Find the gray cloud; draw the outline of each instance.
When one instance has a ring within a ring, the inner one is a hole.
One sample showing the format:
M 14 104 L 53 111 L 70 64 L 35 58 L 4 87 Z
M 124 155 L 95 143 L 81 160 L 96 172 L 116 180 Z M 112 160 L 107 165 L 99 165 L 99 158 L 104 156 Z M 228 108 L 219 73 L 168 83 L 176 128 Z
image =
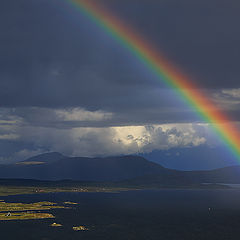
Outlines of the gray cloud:
M 137 99 L 144 98 L 149 105 L 153 102 L 146 97 L 144 91 L 152 92 L 155 87 L 165 87 L 126 50 L 84 16 L 63 1 L 47 0 L 37 1 L 23 0 L 10 2 L 5 0 L 1 2 L 0 26 L 5 35 L 1 38 L 0 53 L 0 100 L 2 105 L 11 106 L 71 107 L 76 106 L 88 109 L 103 109 L 116 108 L 123 109 L 129 104 L 137 108 Z M 205 0 L 198 3 L 187 0 L 181 1 L 132 1 L 101 1 L 110 10 L 136 29 L 144 36 L 154 42 L 159 49 L 164 51 L 170 58 L 174 62 L 189 73 L 202 86 L 208 88 L 239 87 L 239 71 L 238 60 L 240 32 L 238 26 L 240 5 L 238 1 L 227 1 Z
M 0 100 L 2 107 L 81 108 L 92 111 L 101 111 L 114 113 L 118 121 L 110 121 L 109 125 L 125 124 L 128 119 L 130 124 L 154 124 L 160 121 L 167 122 L 196 121 L 196 118 L 171 90 L 167 90 L 163 84 L 125 49 L 79 12 L 63 1 L 47 0 L 37 1 L 23 0 L 10 2 L 5 0 L 1 2 L 0 15 L 0 26 L 5 35 L 1 38 L 0 53 Z M 237 1 L 219 1 L 213 0 L 194 3 L 188 0 L 180 1 L 140 1 L 102 1 L 101 3 L 119 17 L 131 25 L 156 45 L 160 50 L 164 50 L 176 64 L 190 73 L 203 88 L 218 88 L 239 86 L 238 78 L 240 74 L 237 60 L 238 42 L 240 35 L 238 25 L 239 15 L 237 10 L 240 6 Z
M 10 125 L 5 125 L 1 126 L 1 130 L 6 130 L 0 133 L 0 146 L 2 150 L 1 157 L 2 162 L 9 162 L 18 161 L 35 154 L 50 151 L 58 151 L 67 155 L 80 156 L 103 156 L 127 154 L 134 154 L 140 152 L 150 152 L 156 149 L 167 149 L 177 147 L 188 147 L 197 146 L 203 144 L 217 144 L 216 140 L 209 132 L 209 126 L 205 124 L 169 124 L 161 125 L 105 127 L 69 127 L 43 126 L 33 123 L 25 123 L 23 117 L 21 121 L 11 121 Z M 79 110 L 77 114 L 81 113 L 86 117 L 86 111 Z M 87 116 L 95 116 L 93 111 L 92 115 L 87 112 Z M 101 112 L 100 115 L 105 116 Z M 65 113 L 68 114 L 67 110 Z

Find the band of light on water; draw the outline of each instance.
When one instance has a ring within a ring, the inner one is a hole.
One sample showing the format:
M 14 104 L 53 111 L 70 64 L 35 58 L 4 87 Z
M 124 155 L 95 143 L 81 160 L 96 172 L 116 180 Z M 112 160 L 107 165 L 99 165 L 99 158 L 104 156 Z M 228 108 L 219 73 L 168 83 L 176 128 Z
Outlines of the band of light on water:
M 240 162 L 240 148 L 238 143 L 240 135 L 238 130 L 231 121 L 226 114 L 225 114 L 220 110 L 199 90 L 200 88 L 191 82 L 189 78 L 183 74 L 171 63 L 164 58 L 162 54 L 151 45 L 147 43 L 147 41 L 138 35 L 137 32 L 124 25 L 119 19 L 101 6 L 100 6 L 99 1 L 85 0 L 66 0 L 69 2 L 83 14 L 100 27 L 108 34 L 126 48 L 133 54 L 147 67 L 154 73 L 157 75 L 159 80 L 164 82 L 167 86 L 175 90 L 175 93 L 187 103 L 199 116 L 203 120 L 208 123 L 210 123 L 220 140 L 226 144 L 229 149 Z

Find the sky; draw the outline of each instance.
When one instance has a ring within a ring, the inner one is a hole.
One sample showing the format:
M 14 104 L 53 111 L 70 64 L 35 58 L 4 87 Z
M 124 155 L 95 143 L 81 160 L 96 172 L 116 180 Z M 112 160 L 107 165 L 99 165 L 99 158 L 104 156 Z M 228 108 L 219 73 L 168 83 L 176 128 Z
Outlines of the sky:
M 174 90 L 168 88 L 132 54 L 66 0 L 2 0 L 0 4 L 0 123 L 0 163 L 9 163 L 21 160 L 34 155 L 50 151 L 57 151 L 70 156 L 106 156 L 132 154 L 144 154 L 181 149 L 187 149 L 194 154 L 194 148 L 201 147 L 201 151 L 212 149 L 224 148 L 211 130 L 211 125 L 200 120 L 194 110 L 188 107 L 176 94 Z M 240 31 L 239 27 L 240 17 L 240 4 L 238 0 L 204 0 L 200 1 L 180 0 L 102 0 L 97 2 L 135 31 L 169 59 L 171 63 L 190 76 L 191 81 L 195 82 L 208 97 L 238 124 L 240 115 L 240 69 L 239 65 L 240 49 Z

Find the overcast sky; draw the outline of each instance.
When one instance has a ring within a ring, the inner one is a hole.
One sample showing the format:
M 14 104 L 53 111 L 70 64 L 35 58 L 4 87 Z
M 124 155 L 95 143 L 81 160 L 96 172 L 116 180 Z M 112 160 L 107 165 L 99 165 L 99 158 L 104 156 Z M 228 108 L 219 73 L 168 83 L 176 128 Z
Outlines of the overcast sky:
M 88 156 L 129 154 L 181 147 L 193 147 L 201 145 L 214 146 L 219 144 L 211 132 L 211 126 L 200 121 L 194 112 L 180 100 L 172 89 L 167 89 L 153 73 L 146 68 L 126 49 L 108 35 L 65 0 L 0 0 L 0 104 L 0 162 L 9 162 L 21 160 L 32 155 L 48 151 L 58 151 L 69 155 Z M 199 1 L 185 0 L 101 0 L 100 3 L 114 15 L 131 27 L 167 56 L 170 61 L 191 77 L 213 101 L 232 117 L 234 121 L 239 122 L 240 98 L 240 27 L 240 2 L 236 0 L 203 0 Z

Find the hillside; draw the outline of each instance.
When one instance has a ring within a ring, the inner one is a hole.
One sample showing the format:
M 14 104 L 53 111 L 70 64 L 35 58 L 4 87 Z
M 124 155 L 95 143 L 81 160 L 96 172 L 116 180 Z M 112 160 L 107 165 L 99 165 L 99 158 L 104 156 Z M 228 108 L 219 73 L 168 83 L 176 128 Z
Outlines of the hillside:
M 20 178 L 27 179 L 50 180 L 55 180 L 68 179 L 82 181 L 117 181 L 152 174 L 158 174 L 166 170 L 159 165 L 151 162 L 141 157 L 135 156 L 114 157 L 98 158 L 76 157 L 64 157 L 61 155 L 54 153 L 50 153 L 48 154 L 40 155 L 15 164 L 3 165 L 0 166 L 0 178 Z
M 29 179 L 55 181 L 60 180 L 85 181 L 96 182 L 119 182 L 120 184 L 157 186 L 178 185 L 184 185 L 206 183 L 240 183 L 240 166 L 225 167 L 220 169 L 204 171 L 181 171 L 165 168 L 158 164 L 147 160 L 143 157 L 135 156 L 108 157 L 102 158 L 72 157 L 67 157 L 57 153 L 48 153 L 33 157 L 15 164 L 4 165 L 0 165 L 0 179 Z

